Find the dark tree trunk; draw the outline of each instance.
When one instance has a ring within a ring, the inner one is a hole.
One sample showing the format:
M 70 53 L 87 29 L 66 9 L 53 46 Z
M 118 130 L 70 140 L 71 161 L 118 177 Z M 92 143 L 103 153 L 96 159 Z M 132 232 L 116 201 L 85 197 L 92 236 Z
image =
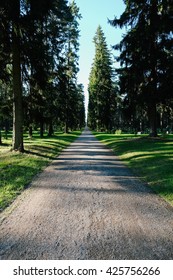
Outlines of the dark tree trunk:
M 157 115 L 156 104 L 157 103 L 153 102 L 149 105 L 149 115 L 150 131 L 150 136 L 155 137 L 157 137 Z
M 49 126 L 48 132 L 48 136 L 50 136 L 50 138 L 53 134 L 54 133 L 53 128 L 52 121 L 50 121 Z
M 40 121 L 40 137 L 43 138 L 44 134 L 44 122 L 42 118 Z
M 65 125 L 64 130 L 65 133 L 68 133 L 68 123 L 69 122 L 65 121 Z
M 13 17 L 12 38 L 12 56 L 13 62 L 12 62 L 13 84 L 13 138 L 12 149 L 17 151 L 24 152 L 23 139 L 23 115 L 22 94 L 22 86 L 21 75 L 20 54 L 20 30 L 19 26 L 20 10 L 20 0 L 13 0 L 14 8 L 13 13 Z
M 158 10 L 157 4 L 157 0 L 153 0 L 151 5 L 150 24 L 150 32 L 151 36 L 150 41 L 150 58 L 151 70 L 150 85 L 151 91 L 149 103 L 149 111 L 150 131 L 150 136 L 155 137 L 157 136 L 157 98 L 158 100 L 157 94 L 158 96 L 157 89 L 157 43 L 156 45 L 157 39 L 157 8 Z
M 33 134 L 33 130 L 32 125 L 29 125 L 29 137 L 32 138 Z

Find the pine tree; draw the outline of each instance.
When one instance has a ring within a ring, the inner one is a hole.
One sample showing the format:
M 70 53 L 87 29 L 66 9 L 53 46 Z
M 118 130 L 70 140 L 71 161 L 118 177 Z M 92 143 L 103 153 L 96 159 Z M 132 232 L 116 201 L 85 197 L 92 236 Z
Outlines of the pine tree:
M 20 46 L 21 48 L 20 39 L 20 12 L 21 7 L 20 4 L 20 0 L 14 0 L 12 3 L 12 7 L 13 13 L 11 18 L 12 20 L 12 65 L 13 87 L 13 138 L 12 149 L 17 151 L 24 152 L 23 139 L 23 115 L 22 94 L 22 86 L 21 67 L 21 63 Z
M 88 121 L 88 125 L 93 129 L 97 129 L 98 130 L 102 129 L 107 131 L 112 129 L 111 114 L 111 105 L 115 102 L 113 86 L 112 77 L 113 79 L 113 72 L 111 64 L 111 56 L 107 46 L 106 40 L 101 26 L 99 26 L 94 37 L 95 49 L 95 57 L 93 62 L 89 79 L 89 84 L 88 88 L 89 96 Z
M 53 125 L 60 123 L 67 123 L 67 127 L 71 128 L 77 126 L 77 119 L 74 112 L 78 113 L 78 107 L 81 102 L 82 94 L 79 94 L 79 85 L 77 84 L 79 37 L 78 21 L 80 18 L 79 10 L 74 1 L 69 4 L 67 0 L 16 0 L 12 1 L 8 0 L 0 3 L 0 38 L 2 42 L 0 50 L 0 79 L 3 85 L 8 83 L 13 90 L 13 97 L 10 101 L 14 103 L 13 124 L 13 149 L 24 152 L 22 131 L 23 125 L 29 127 L 30 136 L 32 136 L 32 125 L 40 126 L 40 135 L 43 136 L 44 123 L 48 128 L 48 132 L 51 136 L 53 132 Z
M 150 124 L 150 136 L 157 136 L 157 104 L 165 99 L 166 96 L 163 96 L 163 86 L 161 91 L 161 85 L 167 75 L 167 80 L 170 75 L 167 70 L 170 64 L 170 40 L 172 40 L 172 36 L 168 27 L 168 21 L 170 25 L 172 21 L 170 16 L 169 5 L 170 1 L 165 1 L 154 0 L 150 1 L 125 1 L 126 9 L 119 19 L 115 18 L 111 23 L 114 27 L 128 27 L 128 31 L 119 44 L 115 48 L 120 50 L 121 53 L 119 59 L 122 68 L 119 70 L 122 93 L 128 95 L 128 100 L 134 104 L 142 106 L 147 105 L 148 111 L 148 117 Z
M 44 18 L 45 14 L 48 13 L 52 6 L 53 1 L 43 0 L 45 1 L 22 1 L 18 0 L 10 1 L 8 0 L 0 4 L 1 13 L 0 13 L 3 23 L 0 28 L 3 29 L 3 47 L 1 50 L 1 55 L 3 58 L 3 62 L 6 67 L 8 62 L 12 64 L 11 71 L 13 91 L 13 138 L 12 149 L 17 151 L 24 152 L 23 137 L 23 105 L 22 82 L 22 62 L 24 51 L 24 40 L 28 41 L 28 37 L 24 35 L 27 33 L 27 25 L 39 18 L 40 20 Z M 34 17 L 28 17 L 28 10 L 31 11 L 31 10 L 35 11 Z M 7 49 L 8 51 L 8 56 L 12 58 L 12 61 L 5 61 L 6 57 Z M 9 47 L 5 50 L 6 45 Z M 39 5 L 39 11 L 37 9 Z
M 74 0 L 69 5 L 71 16 L 68 22 L 65 34 L 66 34 L 66 42 L 63 51 L 63 55 L 62 64 L 60 68 L 60 73 L 61 93 L 61 97 L 63 100 L 64 105 L 62 110 L 64 126 L 64 130 L 67 134 L 70 127 L 72 129 L 74 117 L 75 108 L 76 104 L 74 103 L 75 97 L 78 91 L 77 76 L 78 70 L 79 72 L 78 65 L 78 61 L 79 39 L 79 21 L 81 17 L 79 10 Z
M 32 127 L 32 123 L 35 122 L 40 124 L 40 136 L 43 136 L 44 123 L 49 127 L 48 132 L 50 137 L 53 133 L 53 125 L 56 120 L 57 114 L 57 101 L 59 97 L 58 94 L 59 72 L 61 71 L 63 58 L 63 50 L 67 40 L 67 36 L 66 32 L 69 20 L 71 17 L 71 12 L 66 0 L 61 0 L 59 1 L 53 1 L 53 5 L 47 14 L 38 17 L 35 9 L 30 11 L 31 18 L 35 18 L 28 27 L 28 32 L 29 44 L 26 44 L 26 57 L 29 54 L 27 66 L 29 75 L 27 78 L 29 84 L 28 95 L 25 99 L 27 103 L 25 107 L 27 115 L 27 126 Z M 32 118 L 28 119 L 30 115 Z

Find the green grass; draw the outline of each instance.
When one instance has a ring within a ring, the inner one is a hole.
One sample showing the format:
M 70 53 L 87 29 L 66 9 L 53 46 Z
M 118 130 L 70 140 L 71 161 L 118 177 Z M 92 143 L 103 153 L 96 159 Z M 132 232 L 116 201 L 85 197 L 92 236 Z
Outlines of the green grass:
M 79 136 L 81 132 L 77 131 L 69 134 L 60 133 L 56 133 L 53 137 L 48 137 L 40 138 L 38 133 L 34 133 L 33 138 L 29 139 L 25 134 L 24 139 L 25 153 L 23 154 L 16 152 L 11 152 L 11 135 L 9 135 L 7 140 L 3 138 L 3 143 L 0 147 L 0 212 L 11 203 L 16 197 L 16 196 L 22 192 L 32 180 L 34 176 L 40 172 L 52 160 L 67 146 Z
M 125 134 L 117 135 L 102 133 L 94 133 L 96 137 L 104 143 L 108 145 L 132 170 L 134 174 L 140 176 L 144 181 L 148 183 L 150 187 L 172 205 L 173 205 L 173 134 L 165 137 L 151 138 L 144 135 L 137 136 L 133 135 L 129 135 Z

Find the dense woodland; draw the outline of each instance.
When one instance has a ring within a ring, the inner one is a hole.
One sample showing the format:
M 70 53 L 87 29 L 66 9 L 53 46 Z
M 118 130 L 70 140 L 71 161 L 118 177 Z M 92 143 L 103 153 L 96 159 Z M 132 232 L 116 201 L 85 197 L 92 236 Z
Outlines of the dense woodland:
M 28 131 L 31 138 L 33 129 L 39 130 L 42 138 L 45 128 L 49 136 L 53 135 L 55 129 L 67 131 L 82 128 L 85 123 L 85 114 L 83 85 L 77 83 L 79 40 L 79 23 L 81 16 L 75 1 L 59 0 L 8 0 L 0 2 L 0 37 L 1 43 L 0 54 L 0 143 L 2 142 L 1 130 L 7 131 L 13 128 L 13 138 L 12 149 L 24 152 L 23 137 L 23 130 Z M 116 38 L 116 28 L 125 28 L 125 32 L 120 43 L 114 46 L 114 49 L 119 51 L 120 55 L 116 58 L 112 56 L 106 42 L 106 37 L 99 25 L 93 40 L 95 45 L 95 55 L 90 74 L 88 89 L 89 93 L 88 124 L 91 129 L 96 130 L 114 132 L 119 129 L 128 132 L 143 132 L 148 133 L 152 136 L 157 136 L 158 132 L 173 132 L 173 126 L 173 4 L 172 0 L 149 0 L 145 1 L 124 0 L 125 10 L 119 18 L 114 18 L 108 22 L 115 30 Z M 119 62 L 120 68 L 116 69 L 112 66 L 115 61 Z
M 94 38 L 95 48 L 95 56 L 90 75 L 89 89 L 89 116 L 88 121 L 89 125 L 92 129 L 112 131 L 121 130 L 128 132 L 143 132 L 148 133 L 152 136 L 157 136 L 158 132 L 173 132 L 173 0 L 148 0 L 142 1 L 124 0 L 125 6 L 125 10 L 120 17 L 109 21 L 114 28 L 125 28 L 126 32 L 123 37 L 120 43 L 114 46 L 114 49 L 119 51 L 120 55 L 115 59 L 120 63 L 120 68 L 115 70 L 111 66 L 110 52 L 108 50 L 103 32 L 99 26 Z
M 0 130 L 5 129 L 6 132 L 13 127 L 13 142 L 12 146 L 13 150 L 24 151 L 23 138 L 23 131 L 28 130 L 31 137 L 33 129 L 38 129 L 42 138 L 45 128 L 51 137 L 55 129 L 63 130 L 67 132 L 74 129 L 81 129 L 85 122 L 85 115 L 83 86 L 77 83 L 78 63 L 79 37 L 79 21 L 81 17 L 79 10 L 74 1 L 60 0 L 7 0 L 5 1 L 0 1 L 0 39 L 1 43 L 0 56 Z M 0 136 L 0 142 L 2 141 Z

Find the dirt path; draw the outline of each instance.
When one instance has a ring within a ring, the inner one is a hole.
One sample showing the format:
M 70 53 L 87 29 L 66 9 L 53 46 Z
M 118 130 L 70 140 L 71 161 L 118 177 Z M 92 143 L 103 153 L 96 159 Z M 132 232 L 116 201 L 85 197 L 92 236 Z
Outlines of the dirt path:
M 173 259 L 173 209 L 154 194 L 135 177 L 130 172 L 107 148 L 100 143 L 86 130 L 78 140 L 62 153 L 60 157 L 56 160 L 33 182 L 33 186 L 24 192 L 9 209 L 1 214 L 0 235 L 0 259 L 7 259 L 81 259 Z

